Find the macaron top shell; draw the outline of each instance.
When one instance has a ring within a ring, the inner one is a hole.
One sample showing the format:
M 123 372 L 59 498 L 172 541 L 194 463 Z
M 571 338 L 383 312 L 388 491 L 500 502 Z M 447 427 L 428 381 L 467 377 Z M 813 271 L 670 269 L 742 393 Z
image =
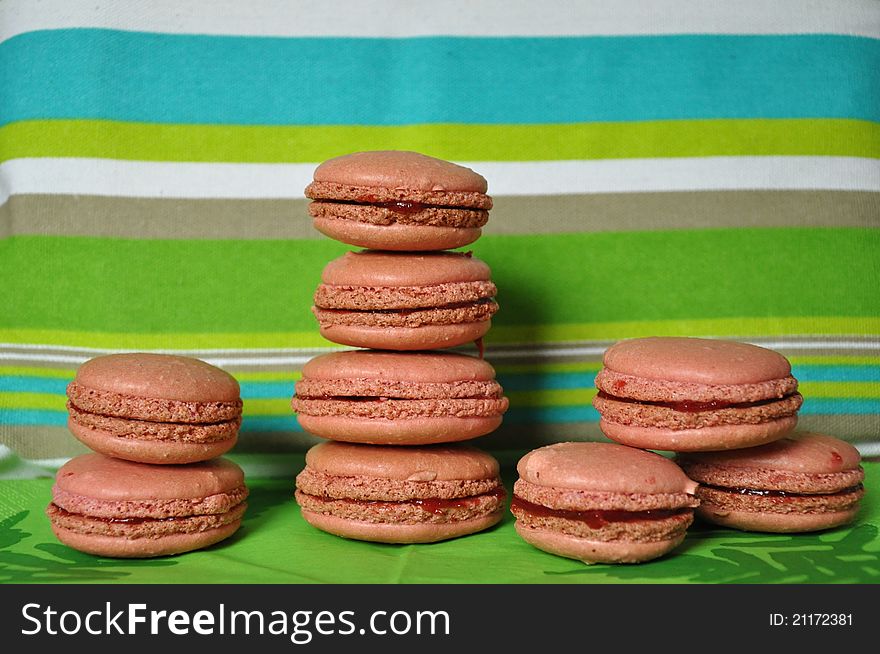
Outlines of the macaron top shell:
M 318 356 L 306 363 L 302 370 L 303 378 L 319 380 L 360 379 L 422 383 L 437 383 L 467 381 L 493 381 L 496 373 L 491 365 L 482 359 L 451 352 L 423 352 L 401 353 L 367 350 L 341 351 Z
M 358 186 L 433 191 L 465 191 L 483 193 L 487 191 L 487 180 L 471 169 L 446 161 L 410 151 L 369 151 L 349 154 L 328 160 L 317 167 L 314 173 L 314 181 Z
M 313 446 L 306 454 L 306 465 L 315 471 L 334 476 L 369 477 L 406 481 L 422 481 L 427 482 L 465 480 L 480 480 L 496 478 L 499 473 L 498 462 L 490 455 L 475 448 L 460 445 L 445 446 L 398 447 L 392 446 L 364 445 L 332 441 Z
M 542 447 L 532 451 L 519 460 L 517 467 L 520 478 L 537 486 L 603 493 L 673 494 L 678 493 L 694 494 L 697 486 L 675 463 L 657 454 L 617 444 L 584 442 L 566 442 Z
M 682 460 L 717 466 L 754 470 L 763 469 L 799 473 L 816 474 L 820 475 L 838 473 L 858 469 L 860 464 L 860 453 L 855 447 L 848 443 L 832 436 L 810 432 L 798 432 L 787 437 L 758 447 L 737 450 L 681 455 Z
M 58 470 L 55 485 L 61 491 L 75 495 L 112 502 L 143 500 L 147 501 L 164 500 L 196 499 L 233 491 L 244 485 L 243 471 L 233 462 L 220 458 L 181 466 L 159 466 L 132 462 L 92 453 L 73 458 Z
M 711 385 L 740 384 L 752 384 L 787 377 L 792 373 L 787 358 L 776 352 L 750 344 L 722 340 L 680 337 L 650 337 L 621 341 L 609 348 L 604 355 L 604 367 L 612 371 L 643 378 Z
M 445 252 L 401 253 L 367 250 L 359 252 L 349 252 L 327 264 L 323 270 L 321 279 L 324 284 L 343 286 L 389 287 L 426 286 L 454 283 L 489 281 L 491 276 L 490 268 L 484 262 L 465 253 Z
M 96 357 L 82 364 L 77 371 L 74 383 L 91 390 L 109 392 L 127 396 L 173 400 L 187 402 L 239 402 L 240 390 L 239 385 L 235 378 L 219 368 L 195 358 L 153 353 L 124 353 Z

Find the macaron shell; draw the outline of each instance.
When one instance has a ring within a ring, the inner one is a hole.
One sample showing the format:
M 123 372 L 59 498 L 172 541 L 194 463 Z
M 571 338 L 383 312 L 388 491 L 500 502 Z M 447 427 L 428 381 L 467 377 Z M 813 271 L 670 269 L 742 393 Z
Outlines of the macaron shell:
M 323 531 L 346 538 L 374 542 L 407 544 L 412 543 L 431 543 L 471 534 L 490 528 L 502 520 L 503 512 L 499 511 L 482 517 L 443 523 L 435 523 L 429 522 L 414 524 L 375 523 L 348 519 L 328 514 L 324 514 L 301 509 L 302 517 L 311 525 Z
M 429 251 L 453 249 L 469 245 L 478 239 L 482 233 L 481 228 L 468 228 L 437 226 L 422 226 L 407 224 L 377 225 L 344 219 L 324 218 L 313 218 L 313 225 L 321 233 L 333 239 L 353 246 L 394 251 Z
M 684 540 L 685 534 L 672 539 L 658 541 L 642 542 L 620 540 L 614 541 L 602 541 L 590 540 L 548 530 L 525 527 L 516 521 L 515 529 L 524 540 L 535 547 L 549 553 L 581 561 L 588 564 L 599 563 L 636 563 L 650 560 L 660 557 L 674 549 Z
M 617 372 L 645 378 L 704 384 L 740 384 L 755 383 L 790 376 L 791 368 L 787 359 L 775 351 L 740 342 L 722 340 L 675 337 L 652 337 L 620 341 L 606 351 L 603 361 L 606 368 Z
M 324 354 L 312 359 L 303 366 L 302 372 L 303 378 L 326 380 L 343 379 L 369 379 L 385 381 L 391 380 L 418 383 L 447 383 L 463 381 L 491 381 L 495 379 L 495 369 L 485 360 L 463 354 L 448 352 L 418 352 L 403 354 L 395 352 L 365 351 L 356 350 Z
M 420 445 L 468 440 L 489 434 L 502 424 L 502 415 L 492 416 L 459 418 L 454 416 L 446 417 L 421 417 L 405 419 L 359 418 L 344 416 L 311 416 L 300 413 L 297 417 L 298 422 L 304 431 L 319 437 L 345 442 L 396 445 Z
M 81 533 L 52 524 L 52 529 L 59 541 L 79 551 L 99 556 L 117 558 L 147 558 L 177 554 L 204 548 L 217 543 L 233 535 L 240 528 L 241 520 L 213 529 L 192 533 L 170 534 L 154 538 L 138 538 L 134 539 L 91 533 Z
M 232 436 L 223 440 L 204 443 L 162 440 L 149 440 L 134 438 L 124 438 L 105 430 L 88 427 L 69 418 L 68 423 L 69 431 L 81 442 L 95 452 L 128 461 L 149 464 L 189 464 L 204 461 L 218 457 L 232 449 L 237 441 L 237 432 Z
M 703 502 L 695 511 L 696 515 L 707 522 L 746 531 L 782 533 L 811 532 L 839 527 L 855 520 L 859 511 L 859 506 L 844 511 L 805 513 L 787 513 L 742 511 L 732 510 L 709 503 Z
M 759 469 L 773 470 L 809 474 L 832 474 L 856 469 L 860 466 L 861 455 L 854 446 L 840 439 L 828 435 L 811 432 L 795 432 L 787 437 L 766 445 L 752 449 L 704 454 L 689 458 L 693 462 L 719 467 L 754 470 Z
M 441 445 L 425 447 L 401 448 L 363 445 L 335 442 L 325 442 L 310 448 L 306 455 L 306 466 L 321 473 L 339 476 L 384 478 L 411 481 L 481 480 L 498 478 L 499 466 L 495 458 L 479 449 L 464 445 Z
M 637 448 L 682 452 L 712 451 L 754 447 L 779 439 L 794 430 L 797 425 L 797 415 L 755 424 L 721 425 L 690 429 L 675 430 L 666 428 L 644 427 L 620 424 L 601 418 L 599 426 L 604 435 L 618 443 Z
M 92 453 L 73 458 L 59 469 L 56 476 L 56 485 L 66 492 L 96 499 L 112 501 L 195 499 L 233 491 L 245 484 L 242 470 L 235 463 L 222 458 L 191 464 L 184 467 L 148 465 Z
M 427 324 L 417 327 L 374 327 L 358 325 L 346 325 L 340 324 L 320 326 L 320 334 L 329 341 L 348 346 L 401 351 L 410 351 L 449 348 L 469 343 L 483 337 L 491 328 L 491 320 L 484 321 L 433 325 Z
M 490 267 L 480 260 L 463 253 L 441 252 L 419 253 L 402 253 L 369 250 L 358 252 L 350 252 L 328 263 L 323 270 L 321 280 L 324 284 L 346 286 L 383 287 L 414 286 L 430 286 L 447 283 L 483 281 L 489 281 L 491 274 Z
M 182 423 L 189 424 L 212 423 L 232 420 L 240 418 L 242 411 L 242 401 L 237 398 L 231 401 L 201 402 L 128 395 L 109 391 L 91 389 L 75 381 L 67 385 L 67 395 L 70 403 L 81 411 L 102 415 L 132 419 Z
M 542 447 L 532 451 L 521 458 L 517 466 L 520 477 L 535 485 L 554 488 L 613 493 L 688 493 L 692 494 L 697 487 L 675 463 L 657 454 L 610 443 L 568 442 Z
M 483 193 L 487 192 L 487 183 L 484 177 L 470 169 L 447 161 L 415 152 L 390 150 L 357 152 L 329 159 L 318 166 L 314 173 L 314 181 L 336 183 L 347 185 L 430 191 L 463 191 Z
M 200 360 L 189 357 L 148 353 L 124 353 L 96 357 L 82 364 L 77 371 L 74 381 L 85 388 L 136 397 L 164 399 L 186 402 L 235 402 L 240 400 L 240 388 L 235 378 L 219 368 Z

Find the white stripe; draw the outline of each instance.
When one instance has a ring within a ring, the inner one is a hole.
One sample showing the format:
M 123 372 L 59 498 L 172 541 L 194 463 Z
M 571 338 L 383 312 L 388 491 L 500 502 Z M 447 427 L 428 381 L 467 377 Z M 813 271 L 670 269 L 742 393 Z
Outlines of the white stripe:
M 324 348 L 299 348 L 243 350 L 239 349 L 169 349 L 143 350 L 152 352 L 196 357 L 218 366 L 264 366 L 281 365 L 300 366 L 318 354 L 349 349 L 335 345 Z M 0 343 L 0 361 L 9 360 L 78 365 L 96 356 L 107 354 L 127 352 L 131 350 L 78 347 L 74 348 L 40 344 Z M 518 358 L 553 357 L 598 357 L 613 343 L 613 339 L 564 344 L 559 347 L 544 345 L 504 345 L 491 348 L 488 358 L 494 360 Z M 754 339 L 746 338 L 742 340 L 766 348 L 787 352 L 825 350 L 857 351 L 872 350 L 880 351 L 880 338 L 823 340 L 806 337 L 802 340 Z
M 7 0 L 0 4 L 0 41 L 34 30 L 87 27 L 156 32 L 259 36 L 310 36 L 410 37 L 432 35 L 469 36 L 535 36 L 679 34 L 686 33 L 763 34 L 830 33 L 880 38 L 880 7 L 875 0 L 701 0 L 550 0 L 539 2 L 528 0 L 447 0 L 440 2 L 421 0 L 297 0 L 214 0 L 210 4 L 197 0 L 66 0 Z
M 743 189 L 814 189 L 868 191 L 880 191 L 880 160 L 853 157 L 793 156 L 737 156 L 729 157 L 631 159 L 523 162 L 463 162 L 490 180 L 489 193 L 495 196 L 546 195 L 589 193 Z M 226 198 L 253 199 L 267 198 L 301 199 L 317 163 L 280 164 L 151 162 L 77 158 L 34 158 L 10 160 L 0 164 L 0 205 L 12 194 L 77 194 L 107 196 L 157 198 Z

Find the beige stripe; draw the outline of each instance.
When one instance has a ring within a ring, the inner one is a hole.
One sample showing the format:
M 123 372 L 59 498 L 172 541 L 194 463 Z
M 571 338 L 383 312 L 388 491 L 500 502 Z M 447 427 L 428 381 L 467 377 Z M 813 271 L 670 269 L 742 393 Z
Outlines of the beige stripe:
M 597 441 L 610 442 L 599 429 L 598 422 L 568 423 L 503 424 L 498 430 L 473 442 L 479 448 L 489 450 L 520 449 L 530 449 L 562 441 Z M 876 429 L 877 415 L 867 415 L 843 414 L 845 415 L 818 415 L 800 416 L 797 429 L 801 431 L 815 431 L 835 436 L 857 445 L 864 444 L 880 444 Z
M 478 448 L 491 451 L 527 450 L 562 441 L 608 441 L 601 432 L 596 422 L 581 423 L 505 424 L 495 432 L 472 442 Z M 6 445 L 24 459 L 48 459 L 75 456 L 89 451 L 63 427 L 7 425 L 0 427 L 0 444 Z M 876 415 L 847 415 L 830 416 L 812 415 L 800 417 L 798 427 L 800 431 L 817 431 L 836 436 L 857 445 L 870 443 L 877 446 Z M 279 453 L 302 452 L 322 440 L 302 432 L 285 431 L 269 432 L 246 432 L 241 434 L 233 453 Z
M 484 234 L 514 234 L 728 227 L 842 226 L 855 227 L 880 227 L 880 193 L 845 191 L 730 191 L 615 193 L 549 196 L 497 196 Z M 145 238 L 296 239 L 325 238 L 312 227 L 305 200 L 168 199 L 57 195 L 16 195 L 0 208 L 0 236 L 27 234 Z

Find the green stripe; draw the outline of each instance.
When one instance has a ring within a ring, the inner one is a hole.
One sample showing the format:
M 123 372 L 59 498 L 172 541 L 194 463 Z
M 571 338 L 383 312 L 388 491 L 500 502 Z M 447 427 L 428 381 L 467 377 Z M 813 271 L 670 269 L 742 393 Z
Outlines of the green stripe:
M 474 253 L 491 265 L 501 307 L 488 340 L 496 343 L 607 339 L 654 333 L 737 335 L 808 334 L 877 334 L 880 311 L 876 264 L 880 243 L 880 230 L 852 228 L 767 228 L 486 236 L 473 245 Z M 348 248 L 328 239 L 312 241 L 175 241 L 23 236 L 0 240 L 0 277 L 3 281 L 4 309 L 0 314 L 3 341 L 109 347 L 244 348 L 325 346 L 309 308 L 324 265 Z
M 46 393 L 18 392 L 0 392 L 0 408 L 18 408 L 35 409 L 57 411 L 66 411 L 66 403 L 67 399 L 65 395 Z
M 704 336 L 731 337 L 823 335 L 880 335 L 880 318 L 853 317 L 803 317 L 641 321 L 552 325 L 493 326 L 485 340 L 488 345 L 506 345 L 524 343 L 564 344 L 580 341 L 605 341 L 650 336 Z M 183 350 L 208 348 L 227 349 L 264 349 L 341 347 L 320 337 L 316 324 L 313 331 L 265 333 L 182 333 L 104 332 L 0 328 L 0 341 L 103 349 L 154 350 L 164 349 Z M 498 365 L 497 372 L 517 372 L 529 370 L 581 370 L 579 365 L 551 364 L 534 367 L 529 364 L 520 366 Z M 583 370 L 598 370 L 598 366 L 585 366 Z
M 241 162 L 318 162 L 341 153 L 340 143 L 346 151 L 393 149 L 425 151 L 446 159 L 469 161 L 527 161 L 581 159 L 678 157 L 753 155 L 806 155 L 880 157 L 880 124 L 859 119 L 737 119 L 541 124 L 458 124 L 450 123 L 391 126 L 348 125 L 316 126 L 303 125 L 269 126 L 156 124 L 94 120 L 27 120 L 0 127 L 0 161 L 28 157 L 85 157 L 156 161 Z

